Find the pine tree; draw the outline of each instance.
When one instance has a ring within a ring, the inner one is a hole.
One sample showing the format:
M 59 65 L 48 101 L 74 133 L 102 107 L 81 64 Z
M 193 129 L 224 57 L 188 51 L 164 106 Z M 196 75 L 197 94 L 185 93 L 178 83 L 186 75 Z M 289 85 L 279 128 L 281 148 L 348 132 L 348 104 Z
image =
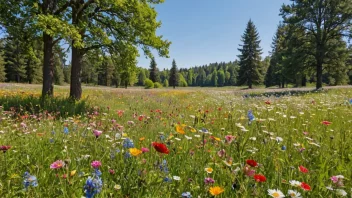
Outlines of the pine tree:
M 178 80 L 177 75 L 178 71 L 177 70 L 177 66 L 175 60 L 173 60 L 172 65 L 172 67 L 170 71 L 169 85 L 173 87 L 175 90 L 175 88 L 178 84 Z
M 5 62 L 3 57 L 3 53 L 1 51 L 0 54 L 0 82 L 5 82 L 6 78 L 5 67 Z
M 17 40 L 13 40 L 7 39 L 6 41 L 4 50 L 5 52 L 4 56 L 5 64 L 6 77 L 8 81 L 23 82 L 26 78 L 26 69 L 25 71 L 26 65 L 25 56 L 23 52 L 23 46 L 21 46 L 21 43 Z
M 149 71 L 150 71 L 149 79 L 153 81 L 154 82 L 158 82 L 160 81 L 160 77 L 158 73 L 158 70 L 156 62 L 154 58 L 154 56 L 151 60 L 150 67 Z
M 261 50 L 260 45 L 259 34 L 255 26 L 251 20 L 250 20 L 247 25 L 245 32 L 242 37 L 243 44 L 239 46 L 243 47 L 238 50 L 242 53 L 238 56 L 240 60 L 239 83 L 239 85 L 247 84 L 251 89 L 253 84 L 259 84 L 262 80 L 262 76 L 260 72 L 260 60 Z

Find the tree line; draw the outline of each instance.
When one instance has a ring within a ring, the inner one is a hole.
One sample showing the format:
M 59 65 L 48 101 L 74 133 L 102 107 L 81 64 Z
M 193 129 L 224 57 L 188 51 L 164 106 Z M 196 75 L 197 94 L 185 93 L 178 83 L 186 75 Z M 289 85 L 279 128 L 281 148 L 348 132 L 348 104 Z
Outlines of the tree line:
M 245 85 L 251 88 L 256 85 L 285 87 L 289 84 L 304 86 L 309 82 L 316 83 L 317 90 L 324 85 L 352 84 L 352 48 L 349 42 L 352 28 L 352 0 L 315 0 L 309 1 L 293 0 L 288 4 L 281 6 L 280 13 L 282 19 L 273 38 L 272 49 L 267 57 L 262 57 L 262 50 L 260 44 L 260 36 L 253 21 L 249 21 L 242 37 L 237 60 L 178 69 L 175 59 L 170 63 L 171 69 L 159 70 L 150 49 L 156 49 L 159 56 L 168 57 L 168 49 L 171 43 L 155 33 L 160 24 L 156 19 L 156 12 L 152 5 L 162 3 L 162 0 L 142 0 L 114 2 L 106 0 L 97 1 L 93 0 L 11 0 L 0 2 L 0 26 L 5 33 L 0 42 L 0 81 L 43 83 L 43 96 L 53 96 L 53 84 L 70 83 L 70 96 L 75 99 L 80 99 L 82 94 L 81 83 L 110 86 L 125 87 L 135 85 L 144 86 L 152 81 L 153 87 L 170 86 L 211 86 L 215 87 Z M 136 57 L 139 55 L 136 47 L 140 47 L 151 60 L 150 69 L 137 67 Z M 67 55 L 72 55 L 67 62 Z

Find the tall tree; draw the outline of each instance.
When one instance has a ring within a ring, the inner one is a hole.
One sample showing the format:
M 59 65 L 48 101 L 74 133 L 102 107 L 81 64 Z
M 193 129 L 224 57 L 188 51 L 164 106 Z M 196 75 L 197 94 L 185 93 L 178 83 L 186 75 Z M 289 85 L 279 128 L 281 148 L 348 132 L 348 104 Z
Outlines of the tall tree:
M 0 82 L 5 82 L 6 78 L 5 66 L 5 62 L 3 57 L 3 53 L 1 51 L 0 54 Z
M 283 5 L 281 9 L 281 15 L 283 16 L 284 22 L 294 25 L 298 24 L 305 28 L 306 35 L 306 42 L 311 44 L 310 45 L 311 50 L 307 51 L 315 58 L 316 72 L 316 79 L 317 77 L 316 88 L 318 89 L 322 88 L 324 63 L 326 63 L 328 54 L 333 52 L 336 50 L 336 46 L 330 45 L 329 47 L 328 43 L 333 40 L 337 40 L 341 37 L 346 36 L 351 27 L 352 11 L 352 0 L 291 0 L 292 4 L 288 5 Z
M 238 78 L 239 85 L 247 84 L 251 89 L 253 84 L 259 84 L 262 80 L 262 76 L 260 72 L 261 49 L 260 46 L 259 34 L 253 22 L 249 20 L 245 31 L 242 37 L 242 44 L 240 49 L 237 49 L 242 53 L 238 56 L 240 60 L 240 64 L 239 79 Z
M 70 5 L 72 12 L 72 23 L 80 33 L 84 47 L 76 46 L 73 40 L 70 95 L 73 99 L 80 100 L 82 92 L 80 77 L 82 61 L 84 54 L 93 49 L 106 48 L 115 53 L 127 48 L 140 46 L 148 57 L 152 58 L 151 50 L 152 48 L 157 50 L 160 56 L 168 56 L 168 48 L 171 43 L 156 35 L 156 30 L 160 27 L 161 23 L 156 20 L 157 13 L 153 5 L 164 2 L 161 0 L 143 0 L 123 1 L 113 2 L 110 0 L 102 0 L 98 1 L 90 0 L 85 1 L 81 0 L 71 1 Z M 133 55 L 137 57 L 138 53 Z
M 175 61 L 173 58 L 172 67 L 170 71 L 169 85 L 172 86 L 173 86 L 174 90 L 175 88 L 178 84 L 177 79 L 178 81 L 177 75 L 178 71 L 177 70 L 177 66 Z
M 155 82 L 159 82 L 158 74 L 158 70 L 156 62 L 154 57 L 152 58 L 151 59 L 149 71 L 150 75 L 149 74 L 149 79 L 153 81 L 155 84 Z

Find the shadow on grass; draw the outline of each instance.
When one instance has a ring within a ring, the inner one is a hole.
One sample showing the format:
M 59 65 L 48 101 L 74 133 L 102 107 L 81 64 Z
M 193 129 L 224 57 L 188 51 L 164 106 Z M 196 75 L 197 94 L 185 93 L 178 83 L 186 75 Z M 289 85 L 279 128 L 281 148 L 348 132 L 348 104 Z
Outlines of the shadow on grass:
M 329 90 L 319 90 L 314 89 L 310 90 L 293 90 L 281 91 L 277 91 L 257 93 L 249 93 L 242 96 L 246 98 L 257 97 L 274 97 L 291 96 L 300 96 L 308 94 L 323 93 L 325 93 Z
M 75 101 L 69 98 L 53 97 L 55 98 L 45 98 L 30 96 L 0 96 L 0 104 L 4 111 L 11 111 L 21 115 L 27 114 L 34 115 L 41 113 L 49 113 L 58 117 L 66 117 L 70 116 L 83 114 L 92 110 L 93 109 L 89 103 L 85 100 Z

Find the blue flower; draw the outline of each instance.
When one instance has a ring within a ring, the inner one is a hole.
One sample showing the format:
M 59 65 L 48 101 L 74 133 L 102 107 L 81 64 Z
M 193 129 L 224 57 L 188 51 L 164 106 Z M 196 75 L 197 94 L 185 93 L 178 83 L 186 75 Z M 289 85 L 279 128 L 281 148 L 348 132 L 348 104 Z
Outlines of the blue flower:
M 64 127 L 64 133 L 67 134 L 69 133 L 69 129 L 66 127 Z
M 284 151 L 286 150 L 286 146 L 284 144 L 281 149 Z
M 88 177 L 84 186 L 85 193 L 87 198 L 92 198 L 97 194 L 101 192 L 103 184 L 101 178 L 97 176 L 93 177 Z
M 124 155 L 125 158 L 128 159 L 126 158 L 131 158 L 131 154 L 128 152 L 127 151 Z
M 126 138 L 123 143 L 123 147 L 126 148 L 134 148 L 134 143 L 128 138 Z
M 350 98 L 349 103 L 352 104 L 352 99 L 351 100 Z
M 36 176 L 31 175 L 27 172 L 25 172 L 24 175 L 24 180 L 23 182 L 25 189 L 28 189 L 29 186 L 36 187 L 38 186 L 38 182 Z
M 182 198 L 192 198 L 192 196 L 190 192 L 186 192 L 182 193 Z
M 201 132 L 206 133 L 210 132 L 205 128 L 203 128 L 202 127 Z
M 55 135 L 55 131 L 54 130 L 50 133 L 53 135 Z
M 247 115 L 250 123 L 255 120 L 255 118 L 252 112 L 252 110 L 249 110 Z
M 167 177 L 166 177 L 162 180 L 165 182 L 172 182 L 172 179 Z
M 159 137 L 161 141 L 164 141 L 165 140 L 165 136 L 164 135 L 160 135 Z
M 162 164 L 159 165 L 160 170 L 166 173 L 170 172 L 169 171 L 167 165 L 167 161 L 164 159 L 162 163 Z
M 94 172 L 95 175 L 99 177 L 103 174 L 101 172 L 97 167 Z
M 51 142 L 49 143 L 51 143 L 55 142 L 54 141 L 53 137 L 52 139 L 51 137 L 49 141 Z

